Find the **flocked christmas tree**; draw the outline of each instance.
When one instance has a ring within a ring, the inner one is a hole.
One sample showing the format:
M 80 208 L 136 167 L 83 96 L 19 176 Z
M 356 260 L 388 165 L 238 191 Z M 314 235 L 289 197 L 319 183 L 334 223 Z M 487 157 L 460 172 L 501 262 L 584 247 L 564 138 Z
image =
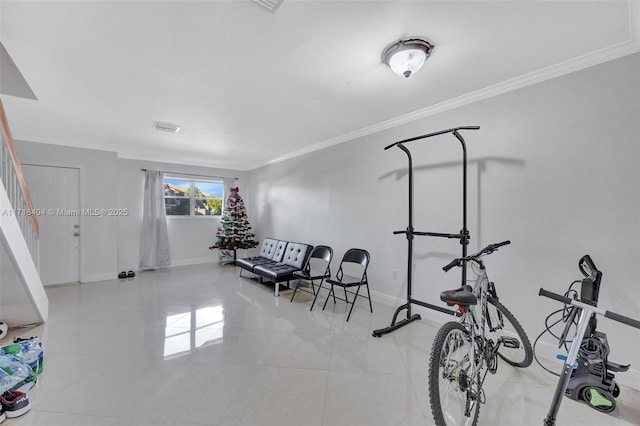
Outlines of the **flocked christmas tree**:
M 208 249 L 219 249 L 221 261 L 227 260 L 234 261 L 236 256 L 236 250 L 241 249 L 248 249 L 256 247 L 259 243 L 254 239 L 255 235 L 251 231 L 251 226 L 248 220 L 247 212 L 242 197 L 240 196 L 238 187 L 230 188 L 230 192 L 226 201 L 225 209 L 220 220 L 221 225 L 218 229 L 216 235 L 217 242 Z

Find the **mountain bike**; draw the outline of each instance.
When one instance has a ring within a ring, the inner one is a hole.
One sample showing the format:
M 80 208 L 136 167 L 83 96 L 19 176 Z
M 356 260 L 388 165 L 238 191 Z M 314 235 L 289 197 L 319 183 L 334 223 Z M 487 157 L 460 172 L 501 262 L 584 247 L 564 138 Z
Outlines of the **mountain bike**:
M 436 425 L 440 426 L 463 425 L 477 425 L 480 405 L 486 402 L 482 387 L 487 373 L 496 374 L 499 358 L 516 367 L 526 367 L 531 364 L 533 357 L 532 346 L 523 328 L 513 315 L 499 300 L 494 283 L 489 281 L 484 263 L 481 258 L 494 252 L 500 247 L 510 244 L 510 240 L 491 244 L 474 254 L 461 258 L 457 258 L 442 268 L 445 272 L 455 267 L 465 267 L 469 263 L 476 277 L 474 286 L 464 285 L 458 289 L 443 291 L 439 298 L 450 306 L 456 306 L 458 310 L 459 320 L 445 323 L 436 334 L 430 355 L 428 379 L 430 405 Z

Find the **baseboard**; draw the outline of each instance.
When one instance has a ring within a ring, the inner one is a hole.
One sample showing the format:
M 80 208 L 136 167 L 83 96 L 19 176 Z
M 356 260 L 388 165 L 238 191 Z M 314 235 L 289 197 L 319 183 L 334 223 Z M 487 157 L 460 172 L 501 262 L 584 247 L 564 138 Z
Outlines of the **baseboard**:
M 198 264 L 207 263 L 217 262 L 217 255 L 215 256 L 204 257 L 198 258 L 193 258 L 176 260 L 172 260 L 170 266 L 185 266 Z
M 398 306 L 406 302 L 398 298 L 374 290 L 370 290 L 372 300 L 387 306 L 391 307 Z
M 169 267 L 180 266 L 186 266 L 200 264 L 216 262 L 218 261 L 218 256 L 216 255 L 214 256 L 210 256 L 204 257 L 183 259 L 175 260 L 171 260 Z M 137 268 L 125 267 L 124 266 L 121 270 L 127 271 L 132 268 L 135 272 L 139 270 Z M 155 267 L 150 269 L 156 269 Z
M 115 274 L 103 274 L 85 275 L 81 280 L 82 283 L 85 283 L 103 281 L 117 279 L 117 273 L 113 273 Z

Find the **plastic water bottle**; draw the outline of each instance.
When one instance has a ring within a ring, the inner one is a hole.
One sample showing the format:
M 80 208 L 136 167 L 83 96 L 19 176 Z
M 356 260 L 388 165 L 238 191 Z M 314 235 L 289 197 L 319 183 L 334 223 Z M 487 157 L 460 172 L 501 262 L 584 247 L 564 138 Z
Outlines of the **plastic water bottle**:
M 29 365 L 35 374 L 39 374 L 42 372 L 43 362 L 43 352 L 42 347 L 40 341 L 35 339 L 20 342 L 21 348 L 20 356 L 25 364 Z
M 6 391 L 11 389 L 22 381 L 22 379 L 16 376 L 8 374 L 4 369 L 0 368 L 0 394 Z

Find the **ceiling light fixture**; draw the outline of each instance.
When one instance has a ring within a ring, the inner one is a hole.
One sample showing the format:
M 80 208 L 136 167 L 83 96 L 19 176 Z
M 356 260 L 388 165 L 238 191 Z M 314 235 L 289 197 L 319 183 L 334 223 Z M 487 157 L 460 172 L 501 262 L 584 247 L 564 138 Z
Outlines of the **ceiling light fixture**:
M 167 132 L 172 133 L 176 133 L 182 128 L 179 126 L 171 123 L 163 122 L 154 122 L 153 127 L 155 130 Z
M 275 14 L 278 10 L 284 1 L 285 0 L 252 0 L 272 13 Z
M 432 44 L 424 40 L 416 38 L 404 39 L 392 43 L 383 50 L 381 57 L 383 62 L 397 74 L 408 78 L 419 70 L 430 55 L 434 47 Z

